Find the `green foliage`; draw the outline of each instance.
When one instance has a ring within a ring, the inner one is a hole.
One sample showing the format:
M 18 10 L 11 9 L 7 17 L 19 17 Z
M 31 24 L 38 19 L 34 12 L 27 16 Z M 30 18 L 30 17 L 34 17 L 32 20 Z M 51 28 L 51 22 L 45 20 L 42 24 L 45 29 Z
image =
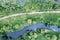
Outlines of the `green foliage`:
M 60 9 L 60 4 L 58 4 L 54 1 L 56 0 L 1 0 L 0 3 L 0 15 L 4 16 L 5 15 L 13 14 L 14 13 L 25 12 L 29 12 L 33 10 L 37 10 L 35 11 L 39 10 L 38 11 L 51 10 Z M 20 3 L 20 1 L 21 1 L 21 2 Z M 23 6 L 22 7 L 22 5 L 23 5 Z
M 47 13 L 49 14 L 44 14 L 38 15 L 40 14 L 28 15 L 30 14 L 26 15 L 23 15 L 15 17 L 10 18 L 3 20 L 0 21 L 0 38 L 3 40 L 1 37 L 5 34 L 13 32 L 20 30 L 24 29 L 23 28 L 32 24 L 41 23 L 45 23 L 45 22 L 49 24 L 47 25 L 58 25 L 56 26 L 60 27 L 59 23 L 60 25 L 60 14 L 54 14 L 50 13 L 52 14 Z M 59 36 L 57 35 L 60 35 L 59 33 L 52 31 L 47 31 L 44 29 L 39 29 L 38 27 L 37 32 L 32 31 L 34 30 L 30 31 L 26 31 L 24 35 L 23 36 L 16 39 L 17 40 L 52 40 L 55 39 L 54 40 L 58 38 L 59 40 Z M 7 39 L 10 40 L 16 40 L 14 39 Z M 56 38 L 53 37 L 55 36 Z M 46 32 L 45 33 L 45 31 L 46 31 Z
M 60 27 L 60 14 L 41 14 L 42 15 L 34 14 L 34 15 L 22 15 L 17 17 L 8 18 L 8 19 L 2 20 L 0 21 L 0 40 L 5 40 L 4 38 L 2 38 L 3 35 L 7 34 L 7 33 L 15 32 L 15 31 L 22 30 L 24 27 L 31 25 L 31 24 L 37 24 L 37 23 L 48 23 L 48 25 L 52 26 L 51 25 L 57 25 L 58 27 Z M 33 10 L 36 10 L 36 11 L 44 11 L 44 10 L 56 10 L 56 9 L 60 9 L 60 4 L 58 4 L 54 0 L 23 0 L 23 4 L 21 5 L 21 4 L 19 4 L 19 0 L 0 0 L 0 17 L 6 16 L 5 15 L 14 14 L 14 13 L 19 13 L 19 12 L 29 12 Z M 8 39 L 8 40 L 59 40 L 60 39 L 60 34 L 52 31 L 45 33 L 45 29 L 37 29 L 37 32 L 34 32 L 33 30 L 32 31 L 28 31 L 23 36 L 16 39 Z M 20 0 L 21 1 L 21 0 Z M 23 6 L 22 6 L 23 5 Z

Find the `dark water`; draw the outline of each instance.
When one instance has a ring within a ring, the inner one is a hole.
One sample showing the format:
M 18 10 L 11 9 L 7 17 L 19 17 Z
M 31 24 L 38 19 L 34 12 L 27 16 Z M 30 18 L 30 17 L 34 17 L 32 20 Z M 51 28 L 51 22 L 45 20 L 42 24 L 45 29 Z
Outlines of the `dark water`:
M 24 6 L 24 0 L 19 0 L 19 3 L 18 4 L 22 6 Z
M 56 0 L 54 1 L 58 4 L 60 4 L 60 0 Z
M 29 4 L 28 0 L 19 0 L 18 4 L 21 6 L 25 6 Z
M 17 38 L 24 35 L 24 33 L 28 30 L 32 30 L 36 32 L 37 32 L 37 28 L 43 28 L 49 30 L 55 31 L 56 32 L 60 32 L 60 28 L 59 28 L 56 26 L 47 26 L 44 24 L 39 23 L 37 24 L 33 24 L 22 29 L 22 30 L 15 32 L 5 35 L 7 37 L 13 38 Z

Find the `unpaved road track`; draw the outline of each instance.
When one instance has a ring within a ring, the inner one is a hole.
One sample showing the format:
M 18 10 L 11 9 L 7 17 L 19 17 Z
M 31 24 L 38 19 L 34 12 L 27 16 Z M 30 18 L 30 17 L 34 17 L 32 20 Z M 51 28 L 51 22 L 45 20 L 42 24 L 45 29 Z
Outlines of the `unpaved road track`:
M 12 17 L 21 15 L 30 14 L 38 14 L 49 13 L 60 13 L 60 11 L 50 11 L 38 12 L 32 11 L 34 12 L 26 13 L 18 13 L 6 16 L 5 16 L 1 18 L 0 19 L 1 20 L 2 20 Z

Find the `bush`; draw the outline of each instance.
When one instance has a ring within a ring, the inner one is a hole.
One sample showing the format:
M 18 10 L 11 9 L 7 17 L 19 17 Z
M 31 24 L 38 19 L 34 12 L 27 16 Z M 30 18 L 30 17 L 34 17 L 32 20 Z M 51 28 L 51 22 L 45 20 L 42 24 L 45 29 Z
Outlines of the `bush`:
M 58 4 L 54 1 L 56 0 L 1 0 L 0 3 L 0 14 L 3 15 L 7 15 L 20 12 L 29 12 L 33 10 L 39 11 L 52 10 L 60 9 L 60 4 Z
M 56 25 L 60 27 L 59 23 L 60 24 L 59 22 L 60 14 L 44 14 L 38 15 L 40 14 L 35 14 L 33 15 L 23 15 L 15 17 L 10 18 L 3 20 L 0 21 L 0 37 L 4 36 L 6 34 L 20 30 L 24 29 L 23 28 L 32 24 L 34 24 L 35 21 L 35 24 L 40 23 L 49 23 L 47 24 L 51 26 L 52 25 Z M 37 32 L 32 31 L 34 30 L 30 31 L 27 31 L 23 36 L 16 39 L 17 40 L 28 40 L 26 39 L 31 40 L 41 40 L 39 39 L 44 40 L 55 39 L 54 36 L 55 34 L 56 40 L 58 38 L 59 39 L 58 35 L 60 35 L 59 33 L 51 31 L 46 33 L 45 32 L 44 33 L 45 29 L 38 29 Z M 3 40 L 2 37 L 1 39 Z M 10 39 L 13 40 L 15 39 Z M 51 37 L 52 37 L 52 38 L 51 39 Z M 8 38 L 8 40 L 9 40 L 9 39 Z

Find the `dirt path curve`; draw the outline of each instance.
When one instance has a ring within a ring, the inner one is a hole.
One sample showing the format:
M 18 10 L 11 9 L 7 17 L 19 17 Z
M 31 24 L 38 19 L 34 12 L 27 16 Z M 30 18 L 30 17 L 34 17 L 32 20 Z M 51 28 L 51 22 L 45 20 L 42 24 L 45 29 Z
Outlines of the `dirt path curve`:
M 50 11 L 38 12 L 32 11 L 34 12 L 26 13 L 18 13 L 6 16 L 5 16 L 1 18 L 0 19 L 1 20 L 2 20 L 12 17 L 21 15 L 30 14 L 37 14 L 48 13 L 60 13 L 60 11 Z

